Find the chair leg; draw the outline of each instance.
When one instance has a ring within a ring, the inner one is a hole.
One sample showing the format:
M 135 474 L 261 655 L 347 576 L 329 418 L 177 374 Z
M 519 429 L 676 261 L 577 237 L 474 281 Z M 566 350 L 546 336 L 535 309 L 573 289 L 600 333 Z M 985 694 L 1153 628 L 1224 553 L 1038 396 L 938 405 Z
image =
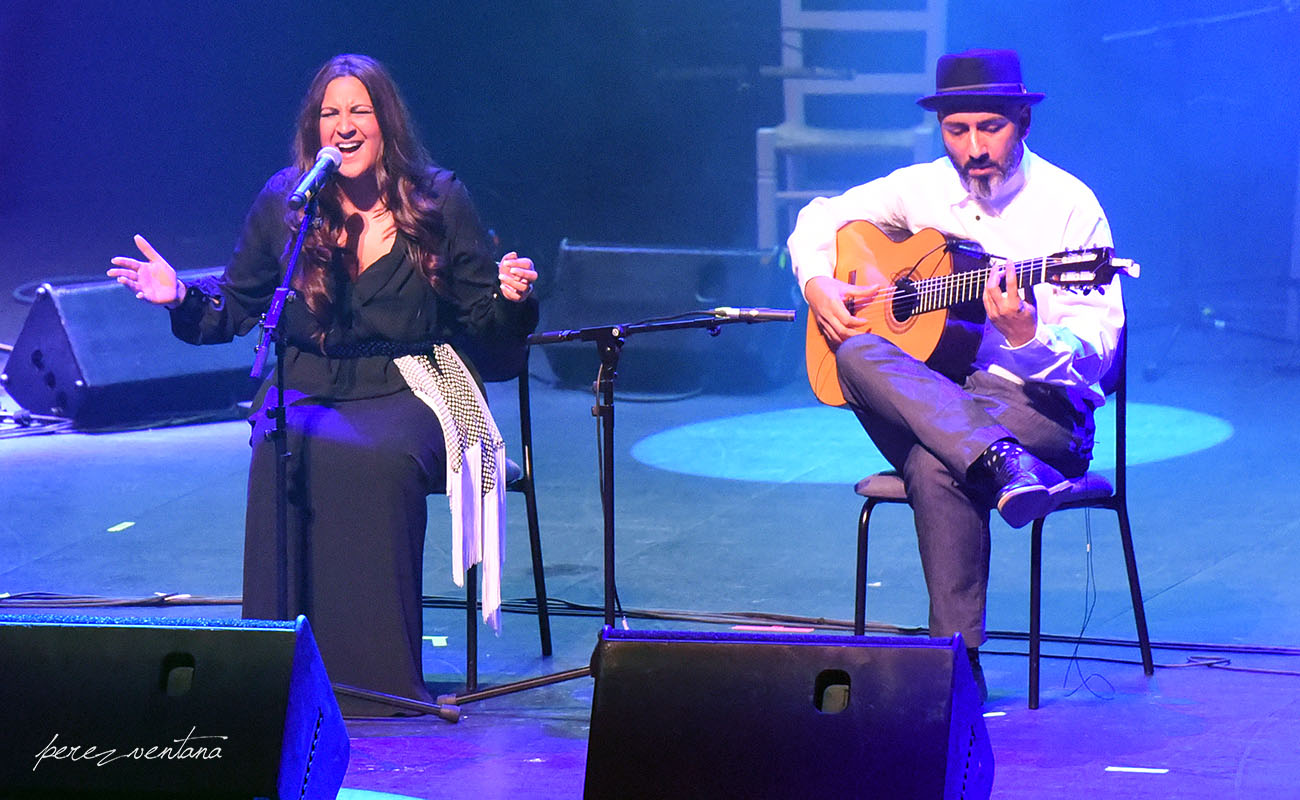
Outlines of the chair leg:
M 466 692 L 476 691 L 478 686 L 477 679 L 477 565 L 472 565 L 465 572 L 466 599 Z
M 1154 671 L 1153 659 L 1138 574 L 1126 503 L 1121 501 L 1116 507 L 1129 584 L 1130 592 L 1143 668 L 1146 675 L 1153 675 Z
M 529 533 L 533 575 L 542 655 L 546 657 L 552 656 L 552 641 L 550 628 L 548 603 L 545 582 L 536 499 L 534 488 L 530 482 L 524 491 Z
M 777 183 L 775 131 L 771 129 L 759 128 L 756 132 L 756 199 L 757 221 L 757 245 L 760 250 L 775 247 L 778 242 L 778 212 L 776 200 Z
M 853 634 L 860 636 L 865 634 L 865 615 L 867 571 L 868 532 L 871 513 L 878 501 L 872 497 L 865 501 L 860 514 L 858 529 L 856 586 L 855 595 L 854 624 Z
M 1041 638 L 1041 589 L 1042 547 L 1044 518 L 1034 520 L 1031 531 L 1030 594 L 1030 615 L 1028 648 L 1029 654 L 1029 674 L 1028 705 L 1029 709 L 1037 709 L 1039 705 Z

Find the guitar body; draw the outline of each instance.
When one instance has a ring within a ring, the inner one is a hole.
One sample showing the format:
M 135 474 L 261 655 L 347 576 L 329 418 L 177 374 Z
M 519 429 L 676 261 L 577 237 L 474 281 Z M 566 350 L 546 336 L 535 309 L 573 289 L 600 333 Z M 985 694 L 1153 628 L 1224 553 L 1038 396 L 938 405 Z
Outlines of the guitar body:
M 891 285 L 860 308 L 850 308 L 856 316 L 870 320 L 870 331 L 896 344 L 901 349 L 941 373 L 959 382 L 969 373 L 979 347 L 985 316 L 981 301 L 969 301 L 922 313 L 916 312 L 916 298 L 910 287 L 918 280 L 946 276 L 978 267 L 979 260 L 949 253 L 947 236 L 931 227 L 897 241 L 868 221 L 853 221 L 837 231 L 835 279 L 859 286 L 870 282 L 866 271 L 859 267 L 872 264 L 891 281 Z M 806 364 L 811 387 L 820 401 L 837 407 L 846 403 L 840 387 L 834 353 L 810 314 L 806 338 Z

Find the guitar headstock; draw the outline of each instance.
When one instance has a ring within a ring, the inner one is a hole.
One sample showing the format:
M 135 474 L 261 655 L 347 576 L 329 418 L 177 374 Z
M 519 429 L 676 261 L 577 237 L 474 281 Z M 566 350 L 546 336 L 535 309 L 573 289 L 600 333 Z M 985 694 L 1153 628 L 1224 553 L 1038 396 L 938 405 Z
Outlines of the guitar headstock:
M 1044 281 L 1058 286 L 1085 290 L 1103 287 L 1111 282 L 1117 273 L 1134 279 L 1140 275 L 1140 265 L 1132 259 L 1113 258 L 1113 247 L 1097 247 L 1086 249 L 1060 252 L 1048 258 L 1044 267 Z

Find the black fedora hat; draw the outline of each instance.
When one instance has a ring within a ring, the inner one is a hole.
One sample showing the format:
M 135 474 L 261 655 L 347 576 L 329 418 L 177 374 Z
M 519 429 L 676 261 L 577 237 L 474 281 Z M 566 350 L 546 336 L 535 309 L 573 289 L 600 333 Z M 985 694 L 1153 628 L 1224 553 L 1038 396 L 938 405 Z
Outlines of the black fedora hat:
M 940 56 L 936 69 L 936 93 L 922 98 L 917 101 L 924 109 L 935 111 L 963 108 L 974 110 L 981 107 L 1002 107 L 1012 104 L 1032 105 L 1041 101 L 1046 95 L 1026 91 L 1022 78 L 1019 55 L 1011 50 L 973 49 L 960 53 Z

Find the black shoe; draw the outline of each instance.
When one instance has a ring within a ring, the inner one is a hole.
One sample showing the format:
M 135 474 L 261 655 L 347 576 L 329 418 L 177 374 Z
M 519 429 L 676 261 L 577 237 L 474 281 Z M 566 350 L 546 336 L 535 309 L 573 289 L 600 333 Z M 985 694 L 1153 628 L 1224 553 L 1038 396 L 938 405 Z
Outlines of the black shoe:
M 1060 502 L 1055 496 L 1069 485 L 1069 481 L 1058 471 L 1030 453 L 1014 440 L 1004 439 L 991 444 L 975 463 L 983 483 L 991 489 L 996 507 L 1006 522 L 1014 528 L 1020 528 L 1052 511 Z
M 988 690 L 984 675 L 979 658 L 979 652 L 978 648 L 967 648 L 967 652 L 972 672 L 974 676 L 980 699 L 981 705 L 986 704 L 988 699 Z

